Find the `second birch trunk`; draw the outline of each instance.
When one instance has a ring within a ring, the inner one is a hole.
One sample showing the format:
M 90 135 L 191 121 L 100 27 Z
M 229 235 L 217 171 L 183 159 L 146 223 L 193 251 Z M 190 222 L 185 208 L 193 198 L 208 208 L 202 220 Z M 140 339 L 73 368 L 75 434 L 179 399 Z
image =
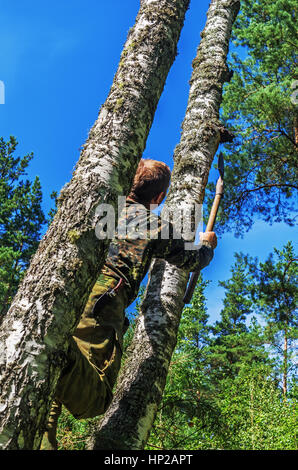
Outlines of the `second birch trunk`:
M 156 260 L 151 267 L 149 279 L 141 309 L 142 313 L 138 319 L 132 344 L 129 349 L 129 355 L 122 370 L 112 404 L 89 442 L 88 449 L 143 449 L 147 441 L 163 392 L 170 362 L 177 340 L 177 335 L 183 304 L 183 298 L 189 274 L 161 260 Z M 222 128 L 219 118 L 219 111 L 222 98 L 222 88 L 229 75 L 226 63 L 232 26 L 239 10 L 239 2 L 234 0 L 212 0 L 207 15 L 207 21 L 193 66 L 188 103 L 185 117 L 182 127 L 181 141 L 175 149 L 172 182 L 165 206 L 168 212 L 175 214 L 180 212 L 192 203 L 202 204 L 210 169 L 221 138 Z

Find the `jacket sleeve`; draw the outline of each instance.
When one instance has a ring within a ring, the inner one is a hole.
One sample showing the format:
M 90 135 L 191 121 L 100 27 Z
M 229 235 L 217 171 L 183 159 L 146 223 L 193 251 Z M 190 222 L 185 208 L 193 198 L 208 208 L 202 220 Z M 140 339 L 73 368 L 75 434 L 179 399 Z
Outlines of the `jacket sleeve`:
M 211 261 L 214 255 L 214 251 L 208 242 L 204 241 L 197 245 L 195 249 L 186 249 L 187 243 L 175 229 L 173 225 L 170 222 L 160 219 L 159 222 L 158 236 L 154 242 L 153 257 L 158 258 L 162 258 L 180 268 L 189 271 L 199 271 L 208 265 Z M 166 223 L 167 227 L 167 230 L 162 230 Z

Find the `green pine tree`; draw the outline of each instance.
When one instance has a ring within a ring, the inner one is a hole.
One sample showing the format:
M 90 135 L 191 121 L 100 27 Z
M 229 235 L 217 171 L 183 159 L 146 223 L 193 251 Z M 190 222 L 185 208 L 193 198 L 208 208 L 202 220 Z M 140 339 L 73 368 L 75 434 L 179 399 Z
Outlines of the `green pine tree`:
M 234 230 L 237 235 L 241 235 L 252 226 L 256 216 L 269 223 L 283 221 L 291 225 L 294 221 L 294 198 L 297 194 L 298 118 L 297 100 L 293 87 L 298 79 L 297 62 L 297 35 L 296 16 L 297 6 L 295 0 L 255 0 L 242 0 L 241 11 L 234 26 L 233 35 L 236 51 L 231 56 L 229 64 L 234 73 L 231 81 L 224 91 L 222 111 L 223 122 L 235 135 L 234 142 L 225 144 L 224 148 L 225 164 L 225 195 L 220 208 L 218 231 Z M 214 193 L 214 184 L 209 186 L 209 205 Z
M 0 198 L 1 202 L 0 211 L 0 320 L 7 311 L 12 299 L 16 292 L 19 284 L 23 277 L 30 260 L 36 249 L 40 238 L 42 227 L 45 222 L 45 218 L 41 208 L 42 194 L 40 182 L 38 176 L 32 182 L 24 178 L 26 174 L 26 168 L 33 157 L 32 153 L 22 157 L 15 156 L 17 141 L 12 135 L 7 143 L 1 136 L 0 141 Z
M 226 290 L 221 318 L 212 329 L 214 336 L 207 351 L 209 366 L 208 378 L 210 382 L 209 387 L 212 391 L 220 419 L 221 426 L 215 427 L 210 448 L 223 449 L 245 449 L 260 450 L 293 449 L 297 448 L 295 429 L 295 409 L 297 402 L 294 385 L 291 391 L 291 396 L 287 403 L 283 400 L 278 378 L 278 369 L 275 360 L 271 359 L 266 344 L 269 338 L 268 331 L 285 332 L 285 320 L 287 325 L 288 343 L 290 338 L 289 328 L 293 318 L 293 310 L 297 283 L 294 276 L 295 262 L 294 254 L 291 244 L 288 244 L 283 252 L 277 252 L 280 260 L 273 264 L 271 256 L 268 262 L 258 265 L 257 261 L 240 253 L 235 255 L 235 263 L 231 269 L 232 274 L 230 279 L 220 283 Z M 267 321 L 264 328 L 260 326 L 255 316 L 249 321 L 249 315 L 257 315 L 261 315 Z M 272 323 L 276 316 L 284 321 L 274 329 Z M 290 322 L 288 311 L 289 307 L 292 313 Z M 291 324 L 292 339 L 294 335 L 293 324 Z
M 282 386 L 284 395 L 286 395 L 288 390 L 288 378 L 293 376 L 297 369 L 297 365 L 294 360 L 295 346 L 297 346 L 298 331 L 297 312 L 298 290 L 298 259 L 295 254 L 292 242 L 288 242 L 281 250 L 274 248 L 274 254 L 271 253 L 268 258 L 264 263 L 259 263 L 257 259 L 250 262 L 250 269 L 253 274 L 254 281 L 251 288 L 251 292 L 256 311 L 261 314 L 266 322 L 265 333 L 265 339 L 271 346 L 275 358 L 279 359 L 279 369 L 282 376 Z
M 225 423 L 220 432 L 216 429 L 212 440 L 213 448 L 231 450 L 297 450 L 297 395 L 285 402 L 272 374 L 272 366 L 260 363 L 256 364 L 242 364 L 236 377 L 232 380 L 224 380 L 218 394 L 218 406 L 221 414 L 221 418 Z
M 259 314 L 264 295 L 262 286 L 257 294 L 260 272 L 255 260 L 242 254 L 236 254 L 230 280 L 221 282 L 226 291 L 221 318 L 214 326 L 208 324 L 208 314 L 206 309 L 204 291 L 206 284 L 200 279 L 196 288 L 191 305 L 183 310 L 177 345 L 170 367 L 163 399 L 148 442 L 147 449 L 184 449 L 201 450 L 212 449 L 241 450 L 268 450 L 297 449 L 296 425 L 297 415 L 297 392 L 294 381 L 286 402 L 283 398 L 279 384 L 277 364 L 270 359 L 266 346 L 267 337 L 255 316 L 249 321 L 251 315 Z M 283 266 L 282 274 L 293 268 L 291 262 L 293 251 Z M 290 284 L 295 282 L 291 270 L 288 280 Z M 273 284 L 269 294 L 274 294 Z
M 235 378 L 244 363 L 249 364 L 266 361 L 266 354 L 263 345 L 264 340 L 262 334 L 261 329 L 254 316 L 249 324 L 248 316 L 253 314 L 254 310 L 254 306 L 250 294 L 250 287 L 252 280 L 252 275 L 249 275 L 246 260 L 242 254 L 235 254 L 235 263 L 231 268 L 231 278 L 227 281 L 220 281 L 219 283 L 226 291 L 223 302 L 224 306 L 220 314 L 221 318 L 212 328 L 214 337 L 210 346 L 210 374 L 213 378 L 215 384 L 227 378 Z

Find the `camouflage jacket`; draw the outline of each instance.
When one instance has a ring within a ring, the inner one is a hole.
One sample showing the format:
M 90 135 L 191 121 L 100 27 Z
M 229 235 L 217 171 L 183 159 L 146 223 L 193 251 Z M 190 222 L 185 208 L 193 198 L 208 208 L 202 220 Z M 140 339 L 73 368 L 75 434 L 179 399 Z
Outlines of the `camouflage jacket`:
M 185 242 L 174 228 L 173 224 L 163 219 L 141 204 L 126 198 L 126 205 L 124 210 L 119 217 L 117 230 L 115 238 L 111 241 L 107 258 L 101 273 L 117 279 L 121 277 L 126 281 L 126 288 L 130 304 L 137 296 L 140 285 L 148 270 L 153 258 L 161 258 L 178 267 L 190 271 L 194 271 L 202 269 L 209 264 L 213 257 L 213 250 L 209 244 L 204 242 L 199 245 L 197 249 L 185 249 Z

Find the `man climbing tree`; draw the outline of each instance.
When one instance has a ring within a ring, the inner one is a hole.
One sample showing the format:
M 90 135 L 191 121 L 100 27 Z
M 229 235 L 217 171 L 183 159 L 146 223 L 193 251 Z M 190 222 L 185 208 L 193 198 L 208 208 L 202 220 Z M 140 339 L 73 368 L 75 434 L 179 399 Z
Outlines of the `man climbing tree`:
M 170 222 L 161 219 L 150 211 L 150 207 L 159 205 L 164 198 L 170 181 L 170 170 L 165 164 L 152 160 L 141 160 L 124 211 L 120 216 L 116 238 L 111 243 L 107 259 L 88 301 L 80 322 L 75 331 L 68 353 L 69 360 L 59 379 L 56 391 L 56 397 L 51 410 L 48 428 L 42 443 L 42 449 L 57 449 L 56 428 L 62 403 L 76 418 L 89 418 L 103 414 L 107 409 L 113 398 L 112 391 L 120 368 L 124 334 L 126 327 L 124 310 L 136 299 L 142 281 L 148 270 L 152 258 L 162 258 L 186 271 L 204 268 L 211 261 L 217 242 L 213 231 L 201 235 L 202 244 L 194 250 L 185 249 L 185 242 Z M 122 234 L 124 225 L 126 229 L 126 236 Z M 167 230 L 170 237 L 164 237 Z
M 176 56 L 178 42 L 189 0 L 142 0 L 135 26 L 130 30 L 110 92 L 85 143 L 71 180 L 63 189 L 59 197 L 58 210 L 30 265 L 25 278 L 4 319 L 1 330 L 0 357 L 1 375 L 0 379 L 1 395 L 0 449 L 37 449 L 40 444 L 56 384 L 62 368 L 65 364 L 68 342 L 84 308 L 89 295 L 106 257 L 109 240 L 99 240 L 94 233 L 97 221 L 96 208 L 100 203 L 110 203 L 116 208 L 118 194 L 128 195 L 138 163 L 143 152 L 154 114 L 170 68 Z

